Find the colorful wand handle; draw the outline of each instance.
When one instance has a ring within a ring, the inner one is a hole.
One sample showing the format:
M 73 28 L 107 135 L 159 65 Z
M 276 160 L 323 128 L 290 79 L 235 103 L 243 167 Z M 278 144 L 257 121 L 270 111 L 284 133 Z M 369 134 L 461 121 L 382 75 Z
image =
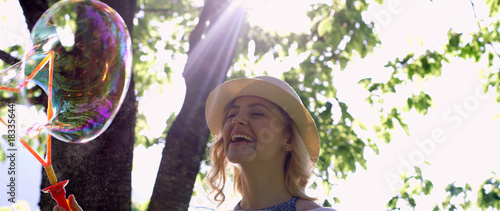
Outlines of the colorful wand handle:
M 70 210 L 66 197 L 65 187 L 69 181 L 70 180 L 65 180 L 42 190 L 45 193 L 50 193 L 52 198 L 57 202 L 57 205 L 62 207 L 66 210 L 68 211 Z

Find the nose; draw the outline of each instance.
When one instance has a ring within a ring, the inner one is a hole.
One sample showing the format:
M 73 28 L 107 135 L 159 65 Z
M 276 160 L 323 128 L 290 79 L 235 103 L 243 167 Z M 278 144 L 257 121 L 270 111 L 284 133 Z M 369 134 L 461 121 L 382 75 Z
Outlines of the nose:
M 247 125 L 247 120 L 243 118 L 242 117 L 241 115 L 237 115 L 233 118 L 232 123 L 234 125 L 238 125 L 242 126 Z

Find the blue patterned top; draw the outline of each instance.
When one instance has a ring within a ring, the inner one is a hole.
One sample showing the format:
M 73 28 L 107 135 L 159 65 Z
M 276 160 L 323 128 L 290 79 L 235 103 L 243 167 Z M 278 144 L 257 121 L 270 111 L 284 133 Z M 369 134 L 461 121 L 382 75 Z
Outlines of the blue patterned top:
M 288 201 L 277 205 L 257 210 L 260 211 L 296 211 L 296 202 L 297 202 L 299 198 L 295 196 L 294 196 Z M 245 211 L 245 209 L 241 208 L 240 204 L 241 200 L 235 207 L 234 210 L 237 211 Z

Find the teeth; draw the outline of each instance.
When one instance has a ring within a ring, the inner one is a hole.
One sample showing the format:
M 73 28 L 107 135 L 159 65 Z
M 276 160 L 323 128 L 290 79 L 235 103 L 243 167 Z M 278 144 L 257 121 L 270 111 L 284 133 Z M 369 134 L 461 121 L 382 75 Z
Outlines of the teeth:
M 244 139 L 248 141 L 254 141 L 254 139 L 246 135 L 240 134 L 235 134 L 237 135 L 233 135 L 232 138 L 232 142 L 236 142 L 238 138 L 240 138 Z

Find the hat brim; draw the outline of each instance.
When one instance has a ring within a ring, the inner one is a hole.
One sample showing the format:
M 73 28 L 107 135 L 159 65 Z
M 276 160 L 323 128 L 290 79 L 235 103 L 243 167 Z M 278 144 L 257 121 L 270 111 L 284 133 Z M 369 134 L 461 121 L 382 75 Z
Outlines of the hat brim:
M 319 137 L 317 129 L 313 119 L 307 110 L 303 105 L 295 91 L 287 84 L 278 79 L 270 77 L 255 78 L 235 79 L 224 83 L 215 88 L 210 94 L 207 100 L 205 113 L 208 126 L 213 135 L 219 135 L 222 131 L 224 120 L 225 107 L 234 99 L 241 96 L 255 96 L 263 98 L 272 102 L 279 106 L 293 119 L 301 137 L 308 150 L 311 161 L 316 164 L 319 154 Z M 278 85 L 275 83 L 282 83 Z

